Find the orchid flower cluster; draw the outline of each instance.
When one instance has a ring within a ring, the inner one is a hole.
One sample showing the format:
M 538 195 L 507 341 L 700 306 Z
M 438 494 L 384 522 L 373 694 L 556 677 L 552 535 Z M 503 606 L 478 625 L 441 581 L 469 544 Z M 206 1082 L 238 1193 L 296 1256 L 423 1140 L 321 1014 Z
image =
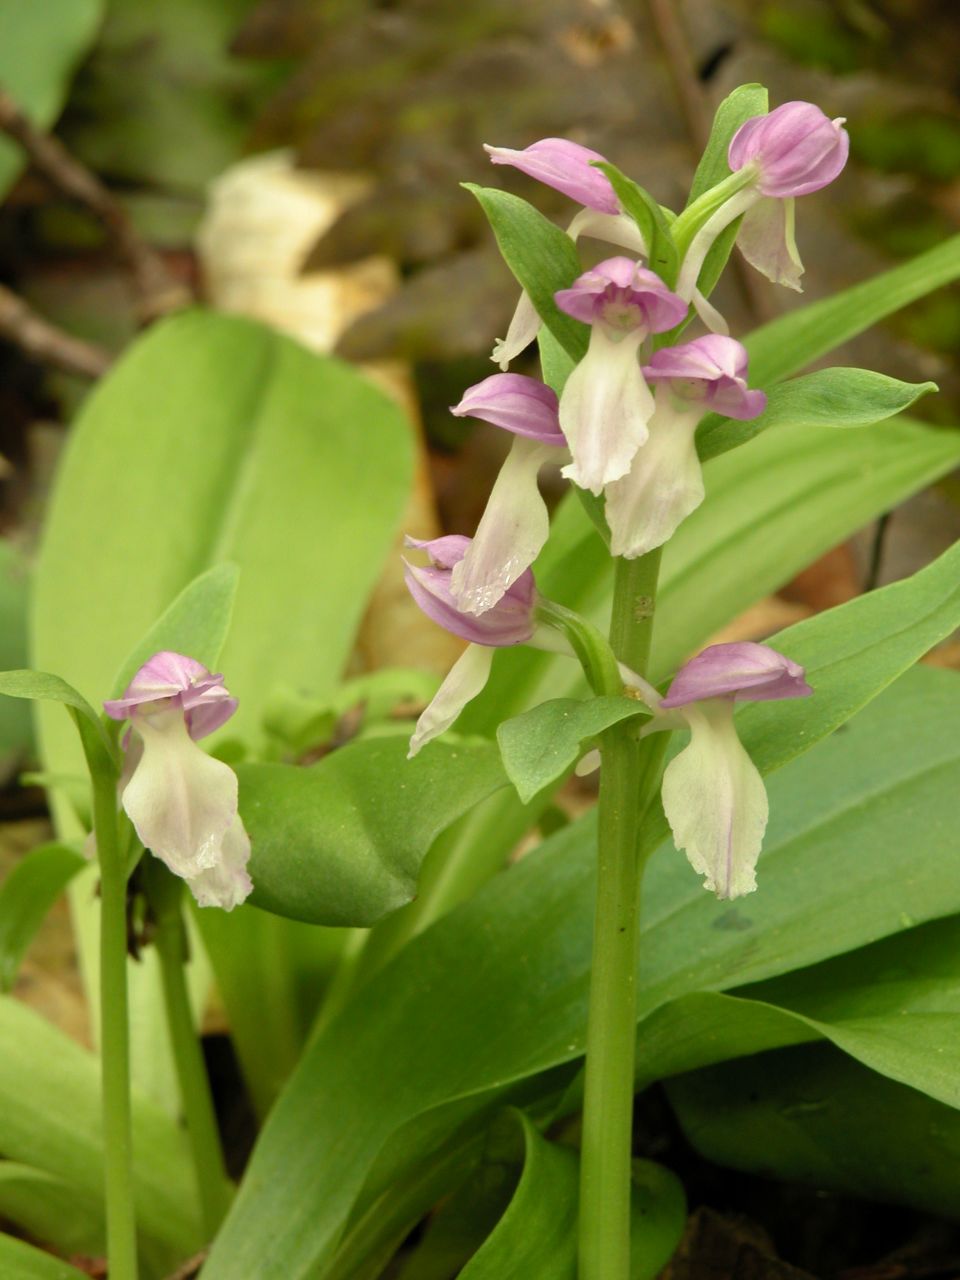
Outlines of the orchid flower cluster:
M 452 413 L 482 420 L 513 434 L 513 443 L 472 540 L 458 535 L 407 544 L 426 553 L 428 565 L 407 564 L 408 589 L 429 617 L 469 643 L 420 720 L 410 743 L 411 756 L 449 727 L 486 682 L 495 648 L 521 644 L 573 653 L 560 613 L 537 595 L 531 567 L 549 535 L 549 517 L 538 487 L 539 471 L 551 463 L 578 488 L 602 499 L 611 555 L 635 560 L 663 546 L 705 497 L 695 437 L 706 414 L 750 421 L 764 412 L 766 395 L 748 384 L 748 353 L 698 288 L 702 268 L 719 235 L 739 219 L 736 242 L 747 260 L 772 281 L 798 289 L 802 269 L 794 237 L 795 199 L 828 185 L 844 168 L 850 143 L 842 119 L 830 120 L 812 103 L 792 102 L 743 123 L 728 147 L 729 176 L 687 208 L 687 245 L 671 285 L 653 270 L 643 232 L 623 207 L 597 153 L 568 140 L 549 138 L 521 150 L 487 147 L 492 163 L 511 165 L 581 204 L 567 231 L 573 241 L 587 235 L 629 252 L 607 257 L 553 296 L 558 309 L 589 327 L 589 346 L 558 394 L 538 379 L 506 370 L 537 336 L 541 319 L 526 293 L 493 357 L 502 370 L 469 388 Z M 663 772 L 662 800 L 676 842 L 718 897 L 733 898 L 756 888 L 754 869 L 768 816 L 764 784 L 737 737 L 733 716 L 735 701 L 803 697 L 812 692 L 800 667 L 764 644 L 714 644 L 682 666 L 664 698 L 641 679 L 624 673 L 652 714 L 641 734 L 676 728 L 690 729 L 690 743 Z M 708 332 L 689 341 L 672 342 L 693 311 Z

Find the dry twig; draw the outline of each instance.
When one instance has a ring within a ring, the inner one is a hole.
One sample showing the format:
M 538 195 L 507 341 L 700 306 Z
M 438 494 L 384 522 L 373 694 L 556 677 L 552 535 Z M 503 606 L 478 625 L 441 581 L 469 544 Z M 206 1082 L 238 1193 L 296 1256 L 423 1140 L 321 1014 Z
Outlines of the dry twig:
M 77 338 L 53 325 L 32 309 L 26 301 L 4 286 L 0 284 L 0 334 L 15 343 L 30 356 L 70 373 L 93 379 L 103 376 L 111 362 L 111 356 L 103 349 Z

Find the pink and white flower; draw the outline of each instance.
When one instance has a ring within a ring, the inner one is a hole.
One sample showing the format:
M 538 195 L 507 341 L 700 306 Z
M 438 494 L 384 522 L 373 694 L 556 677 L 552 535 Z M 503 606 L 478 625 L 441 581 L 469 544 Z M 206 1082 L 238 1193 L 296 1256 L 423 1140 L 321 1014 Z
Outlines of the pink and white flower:
M 185 880 L 199 905 L 230 909 L 247 898 L 253 887 L 246 870 L 251 846 L 238 811 L 238 784 L 233 769 L 203 752 L 195 742 L 219 728 L 235 713 L 237 702 L 223 685 L 223 676 L 209 672 L 202 664 L 181 654 L 165 651 L 156 654 L 138 670 L 121 698 L 104 703 L 106 714 L 117 721 L 128 721 L 131 729 L 125 740 L 126 759 L 121 785 L 121 802 L 144 846 L 164 861 L 171 871 Z

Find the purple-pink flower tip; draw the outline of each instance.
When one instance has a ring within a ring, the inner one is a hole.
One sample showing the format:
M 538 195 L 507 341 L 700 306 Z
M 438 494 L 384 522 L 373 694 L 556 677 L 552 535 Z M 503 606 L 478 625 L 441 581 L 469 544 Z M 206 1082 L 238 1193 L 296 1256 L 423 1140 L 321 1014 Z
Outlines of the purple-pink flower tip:
M 566 442 L 559 424 L 557 395 L 551 388 L 534 378 L 512 373 L 493 374 L 467 390 L 459 404 L 450 408 L 454 416 L 478 418 L 515 434 L 557 446 L 565 446 Z
M 681 345 L 662 349 L 653 354 L 643 373 L 648 383 L 670 382 L 681 399 L 703 404 L 706 408 L 732 418 L 747 420 L 757 417 L 767 405 L 765 392 L 747 388 L 748 353 L 740 342 L 724 335 L 710 334 Z
M 187 656 L 170 651 L 161 651 L 154 655 L 138 669 L 121 698 L 104 702 L 105 713 L 111 718 L 122 721 L 136 715 L 140 709 L 163 703 L 184 712 L 190 736 L 195 740 L 206 736 L 222 726 L 236 711 L 239 702 L 224 687 L 222 673 L 212 673 L 201 663 Z
M 601 171 L 593 167 L 594 162 L 604 162 L 605 157 L 589 148 L 563 138 L 547 138 L 537 141 L 521 151 L 484 144 L 492 163 L 509 165 L 568 196 L 580 204 L 606 214 L 616 214 L 620 212 L 619 202 L 609 181 Z
M 554 295 L 557 306 L 567 314 L 590 325 L 601 323 L 614 331 L 628 332 L 643 328 L 646 332 L 664 332 L 682 321 L 687 314 L 688 304 L 672 292 L 654 272 L 625 256 L 617 256 L 605 260 L 576 279 L 571 287 L 559 291 Z
M 755 163 L 759 171 L 757 186 L 763 196 L 779 198 L 796 197 L 816 191 L 832 182 L 844 168 L 849 154 L 849 136 L 843 126 L 843 117 L 831 120 L 815 104 L 799 101 L 784 103 L 769 114 L 748 119 L 733 136 L 728 153 L 730 169 L 737 172 L 749 163 Z
M 768 646 L 751 642 L 734 642 L 709 646 L 681 667 L 660 705 L 661 709 L 670 709 L 713 698 L 761 701 L 809 696 L 813 691 L 806 681 L 803 667 Z
M 433 540 L 405 539 L 405 545 L 426 552 L 429 562 L 428 566 L 417 566 L 405 561 L 405 579 L 408 589 L 421 610 L 432 620 L 470 643 L 493 647 L 505 647 L 524 643 L 532 637 L 536 626 L 534 615 L 536 592 L 532 571 L 528 569 L 513 583 L 493 607 L 478 615 L 461 612 L 450 588 L 452 570 L 463 558 L 472 540 L 462 535 L 447 535 Z

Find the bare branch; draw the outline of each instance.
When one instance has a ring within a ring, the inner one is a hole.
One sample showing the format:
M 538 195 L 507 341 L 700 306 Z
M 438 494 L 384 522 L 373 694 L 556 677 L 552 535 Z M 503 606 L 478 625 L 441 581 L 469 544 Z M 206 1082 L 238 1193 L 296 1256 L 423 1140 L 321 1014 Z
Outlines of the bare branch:
M 68 197 L 89 210 L 102 224 L 130 268 L 138 295 L 141 317 L 145 322 L 186 305 L 191 301 L 189 291 L 172 278 L 161 256 L 139 236 L 126 210 L 92 171 L 71 155 L 56 137 L 38 128 L 27 116 L 8 92 L 0 87 L 0 130 L 19 143 L 35 168 Z
M 93 379 L 100 378 L 111 364 L 111 355 L 103 349 L 79 339 L 57 328 L 33 310 L 25 300 L 0 284 L 0 335 L 12 341 L 31 357 L 70 373 Z

